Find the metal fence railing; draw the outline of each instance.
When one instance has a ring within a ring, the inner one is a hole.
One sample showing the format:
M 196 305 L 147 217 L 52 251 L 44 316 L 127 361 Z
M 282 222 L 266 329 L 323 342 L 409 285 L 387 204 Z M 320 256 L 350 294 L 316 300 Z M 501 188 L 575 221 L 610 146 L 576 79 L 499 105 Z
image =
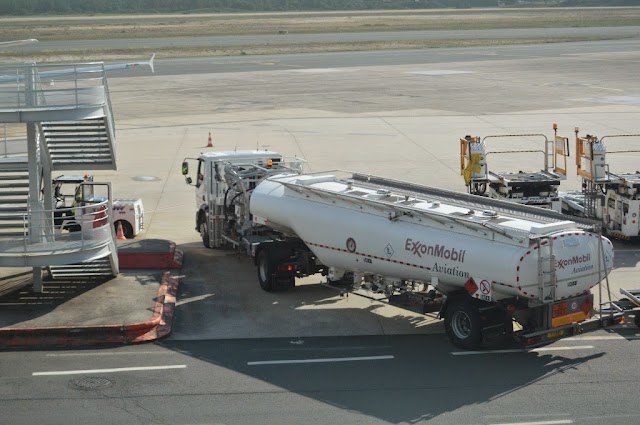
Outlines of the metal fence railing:
M 115 235 L 110 215 L 109 200 L 77 207 L 51 210 L 32 211 L 22 214 L 23 222 L 22 235 L 0 237 L 0 255 L 21 255 L 43 253 L 54 255 L 61 253 L 67 254 L 72 251 L 81 251 L 98 248 L 105 246 L 114 240 Z
M 22 64 L 0 65 L 0 110 L 21 110 L 39 108 L 68 107 L 81 107 L 106 105 L 110 107 L 106 82 L 106 75 L 103 63 L 94 63 L 53 65 Z

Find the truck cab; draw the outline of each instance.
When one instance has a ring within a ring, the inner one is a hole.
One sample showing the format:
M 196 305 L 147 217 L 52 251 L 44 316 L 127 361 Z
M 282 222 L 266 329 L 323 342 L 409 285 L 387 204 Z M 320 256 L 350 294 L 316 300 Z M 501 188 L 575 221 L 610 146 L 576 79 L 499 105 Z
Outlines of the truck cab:
M 250 192 L 267 176 L 279 173 L 293 172 L 301 173 L 304 161 L 299 159 L 287 160 L 279 153 L 267 150 L 240 150 L 234 151 L 205 152 L 196 158 L 185 158 L 182 164 L 182 170 L 186 183 L 195 187 L 196 208 L 195 229 L 199 232 L 205 246 L 209 248 L 218 248 L 228 244 L 238 246 L 246 232 L 254 230 L 248 204 Z

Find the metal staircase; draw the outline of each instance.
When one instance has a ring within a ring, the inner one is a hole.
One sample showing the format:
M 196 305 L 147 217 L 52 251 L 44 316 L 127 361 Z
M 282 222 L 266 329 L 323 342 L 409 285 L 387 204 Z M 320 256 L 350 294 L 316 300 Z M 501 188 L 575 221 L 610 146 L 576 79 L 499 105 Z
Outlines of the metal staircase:
M 55 280 L 62 279 L 72 280 L 75 279 L 99 279 L 114 276 L 114 264 L 113 266 L 110 256 L 79 263 L 65 265 L 53 266 L 48 267 L 50 277 Z
M 49 188 L 52 171 L 116 170 L 115 130 L 104 64 L 68 65 L 0 65 L 0 123 L 26 124 L 28 154 L 10 155 L 0 159 L 0 267 L 34 267 L 34 277 L 37 268 L 47 267 L 54 278 L 91 278 L 116 275 L 119 271 L 117 252 L 111 217 L 103 215 L 93 207 L 109 209 L 109 203 L 91 205 L 78 209 L 77 204 L 73 212 L 81 223 L 72 231 L 55 223 L 52 194 Z
M 28 201 L 29 175 L 27 169 L 27 163 L 25 162 L 22 167 L 14 165 L 14 168 L 5 170 L 0 167 L 0 238 L 15 237 L 21 237 L 26 236 L 25 232 L 26 226 L 24 222 L 25 216 L 28 210 Z
M 82 120 L 64 121 L 53 121 L 41 123 L 41 133 L 51 161 L 52 170 L 115 170 L 116 166 L 115 153 L 113 137 L 109 128 L 109 116 Z

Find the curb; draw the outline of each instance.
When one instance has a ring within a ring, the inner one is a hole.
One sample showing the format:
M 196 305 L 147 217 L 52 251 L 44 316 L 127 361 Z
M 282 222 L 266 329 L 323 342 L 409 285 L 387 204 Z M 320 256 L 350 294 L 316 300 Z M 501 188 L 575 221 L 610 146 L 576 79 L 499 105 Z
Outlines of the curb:
M 164 271 L 156 299 L 152 318 L 146 321 L 130 324 L 99 325 L 93 326 L 68 326 L 24 328 L 0 328 L 0 349 L 45 347 L 50 348 L 79 347 L 86 347 L 98 345 L 122 345 L 133 344 L 151 341 L 166 337 L 171 333 L 177 293 L 179 285 L 179 279 L 171 276 L 169 271 Z
M 118 251 L 118 259 L 121 269 L 181 269 L 183 262 L 183 251 L 176 249 L 176 245 L 173 241 L 169 241 L 169 248 L 167 252 L 145 251 Z

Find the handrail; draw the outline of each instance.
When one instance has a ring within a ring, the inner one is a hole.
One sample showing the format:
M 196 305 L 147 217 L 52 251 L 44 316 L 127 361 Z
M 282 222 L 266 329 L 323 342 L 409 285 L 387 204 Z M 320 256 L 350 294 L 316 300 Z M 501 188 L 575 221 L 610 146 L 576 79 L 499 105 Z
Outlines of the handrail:
M 45 65 L 28 64 L 18 65 L 0 65 L 0 109 L 15 110 L 26 110 L 47 107 L 73 107 L 100 106 L 105 105 L 111 107 L 108 98 L 108 89 L 106 85 L 106 72 L 102 63 L 87 63 L 89 64 Z
M 104 246 L 113 240 L 114 234 L 109 208 L 109 200 L 93 203 L 80 206 L 49 210 L 31 211 L 19 214 L 23 219 L 23 230 L 21 236 L 5 236 L 0 239 L 0 254 L 8 255 L 17 254 L 19 250 L 22 255 L 40 252 L 57 252 L 73 250 L 77 251 Z

